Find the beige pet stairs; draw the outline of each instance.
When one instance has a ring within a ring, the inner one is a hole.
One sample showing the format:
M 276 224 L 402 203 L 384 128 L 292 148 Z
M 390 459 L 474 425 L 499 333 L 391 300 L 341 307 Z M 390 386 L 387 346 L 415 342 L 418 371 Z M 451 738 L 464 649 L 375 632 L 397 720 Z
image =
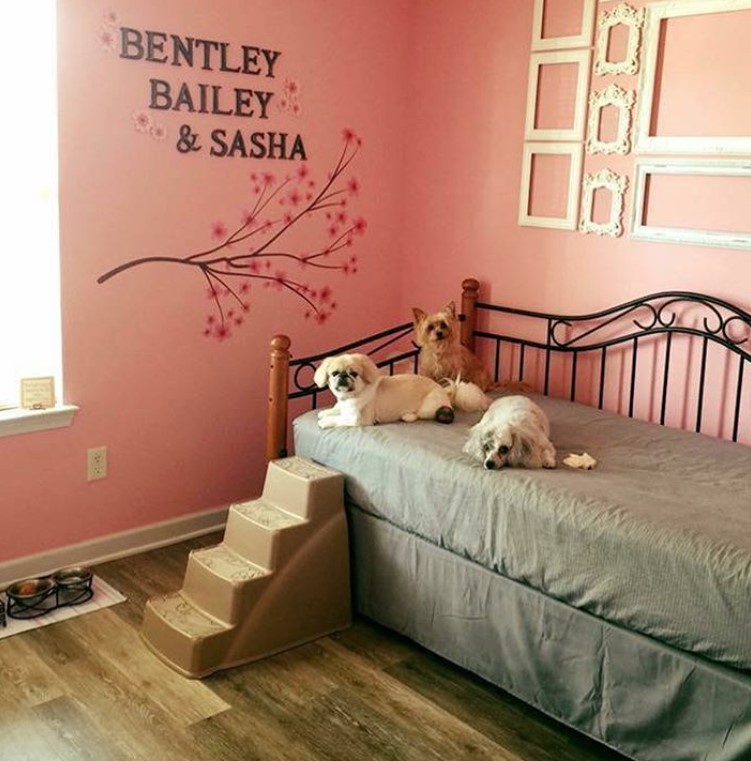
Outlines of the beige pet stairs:
M 351 623 L 347 526 L 343 505 L 343 475 L 302 458 L 292 457 L 269 462 L 262 497 L 230 506 L 223 542 L 190 553 L 182 590 L 151 599 L 146 603 L 142 633 L 148 645 L 171 666 L 188 677 L 203 677 L 215 671 L 250 662 L 345 628 Z

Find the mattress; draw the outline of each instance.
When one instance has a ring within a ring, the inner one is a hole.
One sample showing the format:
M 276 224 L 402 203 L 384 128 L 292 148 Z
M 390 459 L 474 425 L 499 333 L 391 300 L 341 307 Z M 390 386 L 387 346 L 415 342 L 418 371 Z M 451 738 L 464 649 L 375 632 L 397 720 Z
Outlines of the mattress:
M 751 670 L 751 449 L 703 435 L 669 429 L 561 400 L 535 397 L 550 417 L 552 437 L 561 458 L 569 452 L 588 452 L 599 461 L 592 472 L 569 469 L 486 471 L 461 452 L 469 428 L 480 416 L 460 413 L 452 426 L 432 422 L 398 423 L 364 428 L 318 429 L 315 411 L 294 420 L 295 452 L 344 472 L 347 497 L 361 509 L 452 553 L 542 592 L 562 602 L 675 647 L 736 668 Z

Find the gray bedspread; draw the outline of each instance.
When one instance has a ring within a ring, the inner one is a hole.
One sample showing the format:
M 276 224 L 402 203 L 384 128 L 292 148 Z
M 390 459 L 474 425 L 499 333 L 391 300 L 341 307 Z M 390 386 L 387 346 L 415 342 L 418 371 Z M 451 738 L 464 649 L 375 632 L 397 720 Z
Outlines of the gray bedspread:
M 468 428 L 480 415 L 459 414 L 453 426 L 430 422 L 400 423 L 357 429 L 318 429 L 315 411 L 294 420 L 295 451 L 345 473 L 348 498 L 366 511 L 489 569 L 526 584 L 572 606 L 674 646 L 738 668 L 751 669 L 751 448 L 639 421 L 560 400 L 535 397 L 548 414 L 560 461 L 568 452 L 588 452 L 599 461 L 595 471 L 572 470 L 560 463 L 558 470 L 519 470 L 485 471 L 461 452 Z

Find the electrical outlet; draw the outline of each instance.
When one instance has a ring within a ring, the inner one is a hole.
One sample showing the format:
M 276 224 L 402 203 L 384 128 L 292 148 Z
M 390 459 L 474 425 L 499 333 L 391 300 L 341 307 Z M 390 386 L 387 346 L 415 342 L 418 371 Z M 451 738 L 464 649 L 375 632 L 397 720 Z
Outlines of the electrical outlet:
M 89 481 L 104 479 L 107 475 L 107 446 L 99 446 L 101 447 L 92 448 L 87 451 L 87 476 Z

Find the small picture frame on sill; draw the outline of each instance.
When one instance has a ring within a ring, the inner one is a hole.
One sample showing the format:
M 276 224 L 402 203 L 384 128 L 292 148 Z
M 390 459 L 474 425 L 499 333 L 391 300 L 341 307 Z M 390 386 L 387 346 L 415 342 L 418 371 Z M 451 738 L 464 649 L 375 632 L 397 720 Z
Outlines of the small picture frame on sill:
M 50 408 L 55 406 L 55 383 L 53 375 L 41 377 L 25 378 L 21 379 L 21 391 L 20 389 L 21 408 L 26 409 L 37 410 Z

